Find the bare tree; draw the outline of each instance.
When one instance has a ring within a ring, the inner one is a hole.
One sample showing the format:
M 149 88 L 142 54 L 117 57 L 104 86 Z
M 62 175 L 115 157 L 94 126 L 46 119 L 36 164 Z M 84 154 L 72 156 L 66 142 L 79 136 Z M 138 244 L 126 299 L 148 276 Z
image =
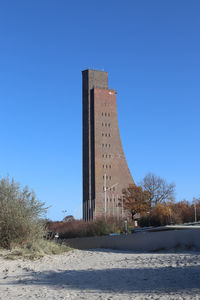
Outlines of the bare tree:
M 143 189 L 149 193 L 149 202 L 151 207 L 157 204 L 157 203 L 161 203 L 169 201 L 174 199 L 175 185 L 176 184 L 172 183 L 168 184 L 165 179 L 162 178 L 152 173 L 148 173 L 140 183 Z

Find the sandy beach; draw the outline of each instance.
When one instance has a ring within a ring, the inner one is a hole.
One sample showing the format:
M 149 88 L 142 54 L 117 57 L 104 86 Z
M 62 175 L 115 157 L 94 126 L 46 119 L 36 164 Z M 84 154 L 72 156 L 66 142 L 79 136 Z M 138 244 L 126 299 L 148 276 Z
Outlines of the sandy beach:
M 121 251 L 98 249 L 93 250 L 73 250 L 67 253 L 61 255 L 47 256 L 41 259 L 33 261 L 20 259 L 13 261 L 0 258 L 0 300 L 29 299 L 136 299 L 200 299 L 200 252 L 183 252 L 177 253 L 173 252 L 163 253 L 136 253 L 125 251 Z

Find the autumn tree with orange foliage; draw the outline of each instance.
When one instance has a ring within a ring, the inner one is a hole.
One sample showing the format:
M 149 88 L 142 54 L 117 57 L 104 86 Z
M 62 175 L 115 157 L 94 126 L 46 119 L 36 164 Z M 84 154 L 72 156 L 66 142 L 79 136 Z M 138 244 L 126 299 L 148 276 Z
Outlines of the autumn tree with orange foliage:
M 194 220 L 194 209 L 190 203 L 188 201 L 185 200 L 175 203 L 174 204 L 172 207 L 173 214 L 177 216 L 179 216 L 180 222 L 181 223 L 193 222 Z
M 170 203 L 157 203 L 155 206 L 150 209 L 149 214 L 145 215 L 142 216 L 139 221 L 139 225 L 143 227 L 144 226 L 161 226 L 165 225 L 172 224 L 174 219 L 173 218 L 173 213 L 169 204 Z
M 156 226 L 160 226 L 170 224 L 173 222 L 172 219 L 172 212 L 169 206 L 170 205 L 168 205 L 164 203 L 158 203 L 156 206 L 151 209 L 150 215 L 151 225 Z
M 130 213 L 133 211 L 135 212 L 133 213 L 138 213 L 141 215 L 146 215 L 146 214 L 150 208 L 149 201 L 148 202 L 149 196 L 149 194 L 146 190 L 145 192 L 141 186 L 136 186 L 134 183 L 133 185 L 129 185 L 129 187 L 123 190 L 123 205 L 124 209 L 129 211 Z
M 200 219 L 200 199 L 193 198 L 193 203 L 188 202 L 190 201 L 185 200 L 175 203 L 174 202 L 171 206 L 173 214 L 174 219 L 175 219 L 174 223 L 183 223 L 194 222 L 195 220 L 195 209 L 196 211 L 196 218 L 198 222 Z M 196 210 L 195 208 L 196 205 Z
M 197 221 L 200 221 L 200 199 L 195 199 L 195 203 L 189 203 L 191 202 L 184 200 L 179 202 L 175 202 L 171 201 L 164 203 L 159 203 L 152 207 L 149 214 L 145 216 L 142 217 L 139 221 L 139 225 L 142 226 L 159 226 L 171 224 L 181 224 L 185 223 L 194 222 L 195 220 L 195 209 L 194 204 L 195 204 L 196 208 L 196 217 Z

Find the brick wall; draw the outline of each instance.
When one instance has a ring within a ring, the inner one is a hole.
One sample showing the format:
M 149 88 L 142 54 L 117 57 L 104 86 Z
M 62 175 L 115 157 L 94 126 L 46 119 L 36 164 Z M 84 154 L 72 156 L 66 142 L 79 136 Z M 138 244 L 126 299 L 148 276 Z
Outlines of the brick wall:
M 83 73 L 83 216 L 84 220 L 89 220 L 102 215 L 123 217 L 124 216 L 122 207 L 119 206 L 120 201 L 122 206 L 122 189 L 133 183 L 133 180 L 126 162 L 121 142 L 119 131 L 117 116 L 117 112 L 116 91 L 108 89 L 108 73 L 103 71 L 85 70 Z M 106 185 L 107 190 L 105 195 L 104 189 Z
M 118 205 L 122 198 L 122 189 L 133 183 L 133 180 L 126 162 L 121 142 L 118 125 L 117 114 L 116 90 L 102 89 L 94 88 L 94 114 L 95 150 L 95 216 L 104 215 L 106 209 L 106 214 L 110 216 L 122 216 L 122 208 Z M 106 196 L 106 206 L 105 203 L 105 194 L 104 190 L 105 184 L 107 189 Z

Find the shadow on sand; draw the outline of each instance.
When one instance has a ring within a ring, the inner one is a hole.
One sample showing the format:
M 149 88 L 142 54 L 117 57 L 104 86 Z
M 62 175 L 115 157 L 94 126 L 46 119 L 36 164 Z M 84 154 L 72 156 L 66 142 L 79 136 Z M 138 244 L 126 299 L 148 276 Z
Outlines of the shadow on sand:
M 97 290 L 106 292 L 110 291 L 115 292 L 135 292 L 139 293 L 150 292 L 175 292 L 192 291 L 196 293 L 200 293 L 200 266 L 188 266 L 186 267 L 163 267 L 154 269 L 154 268 L 133 269 L 127 268 L 118 268 L 98 270 L 91 269 L 85 270 L 69 270 L 57 272 L 49 271 L 51 272 L 36 272 L 30 273 L 23 277 L 18 281 L 12 280 L 14 281 L 9 283 L 13 285 L 17 284 L 38 285 L 50 286 L 56 288 L 60 288 L 84 290 Z
M 178 247 L 170 248 L 163 248 L 165 247 L 158 248 L 154 250 L 143 251 L 141 250 L 132 250 L 126 249 L 128 250 L 123 249 L 107 248 L 99 248 L 85 249 L 81 249 L 81 251 L 101 252 L 106 253 L 106 252 L 111 253 L 121 253 L 136 254 L 140 255 L 141 254 L 186 254 L 200 255 L 200 249 L 193 247 L 190 248 L 186 247 L 182 247 L 178 245 L 176 246 Z M 74 249 L 76 249 L 75 247 Z M 79 250 L 78 248 L 77 250 Z

